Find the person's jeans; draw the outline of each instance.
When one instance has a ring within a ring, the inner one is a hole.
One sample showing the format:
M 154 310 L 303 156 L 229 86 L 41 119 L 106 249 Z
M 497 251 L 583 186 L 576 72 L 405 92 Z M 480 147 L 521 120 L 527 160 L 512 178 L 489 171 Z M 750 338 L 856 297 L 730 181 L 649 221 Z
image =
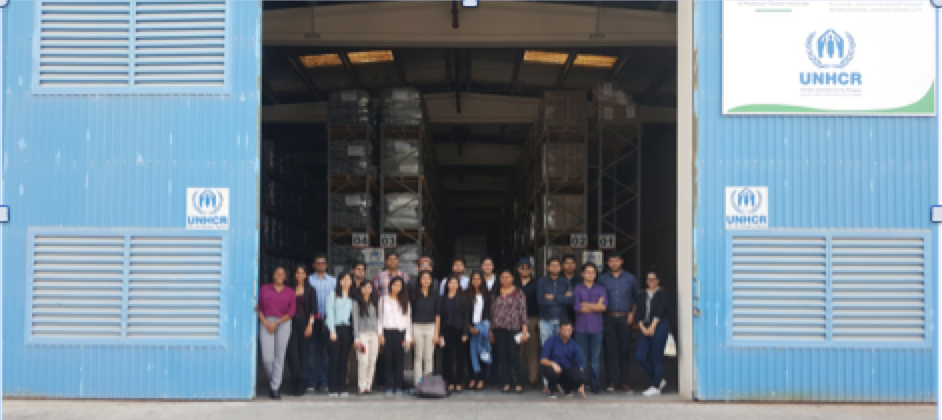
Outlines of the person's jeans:
M 540 319 L 539 324 L 540 342 L 542 347 L 548 339 L 558 334 L 560 322 L 557 320 L 544 320 Z M 548 381 L 544 376 L 544 386 L 548 386 Z
M 309 374 L 309 385 L 315 388 L 326 387 L 328 383 L 329 360 L 329 332 L 322 321 L 315 323 L 310 341 L 312 346 L 310 353 Z
M 470 342 L 471 342 L 470 351 L 472 367 L 476 378 L 482 369 L 480 363 L 482 362 L 481 357 L 485 354 L 491 355 L 492 351 L 491 344 L 489 340 L 489 321 L 482 321 L 475 325 L 479 333 L 476 335 L 471 335 Z M 490 356 L 488 359 L 485 363 L 490 364 L 493 360 Z
M 604 339 L 606 372 L 608 384 L 617 387 L 628 386 L 631 363 L 632 363 L 630 341 L 631 343 L 632 330 L 631 325 L 628 324 L 625 316 L 617 317 L 606 315 L 604 319 Z
M 591 388 L 595 389 L 599 387 L 600 363 L 600 357 L 603 338 L 603 333 L 575 333 L 574 340 L 582 349 L 587 360 L 588 376 L 589 380 L 588 382 Z
M 652 382 L 652 387 L 659 388 L 664 375 L 664 351 L 670 330 L 669 322 L 664 321 L 660 321 L 655 329 L 654 335 L 649 337 L 642 334 L 639 335 L 635 357 L 638 364 L 645 370 Z
M 500 380 L 503 385 L 508 386 L 521 386 L 526 382 L 525 374 L 520 359 L 520 348 L 518 343 L 516 342 L 515 337 L 522 330 L 509 330 L 500 328 L 496 328 L 492 330 L 495 337 L 495 351 L 501 354 L 499 362 L 496 366 L 492 366 L 492 371 L 500 371 Z
M 341 393 L 346 391 L 346 383 L 347 359 L 353 343 L 353 328 L 350 326 L 336 326 L 335 329 L 337 337 L 337 341 L 331 341 L 329 346 L 331 363 L 329 367 L 330 371 L 328 376 L 329 380 L 328 385 L 329 392 L 334 393 Z
M 542 372 L 547 381 L 551 392 L 557 392 L 557 384 L 562 387 L 563 391 L 567 393 L 578 390 L 585 382 L 585 374 L 577 367 L 564 368 L 557 374 L 552 367 L 546 366 L 542 366 Z

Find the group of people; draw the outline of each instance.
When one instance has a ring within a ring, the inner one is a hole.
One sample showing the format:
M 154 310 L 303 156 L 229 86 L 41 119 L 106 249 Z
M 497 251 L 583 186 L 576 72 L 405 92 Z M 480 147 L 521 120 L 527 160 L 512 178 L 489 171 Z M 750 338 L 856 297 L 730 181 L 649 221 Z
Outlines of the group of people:
M 278 398 L 286 359 L 297 395 L 326 387 L 330 397 L 347 396 L 348 371 L 353 372 L 351 358 L 355 358 L 355 383 L 359 395 L 372 394 L 374 381 L 384 383 L 387 396 L 403 394 L 405 352 L 413 349 L 416 382 L 435 371 L 435 353 L 441 352 L 441 373 L 450 393 L 484 389 L 486 383 L 501 385 L 503 393 L 523 393 L 525 384 L 537 385 L 542 377 L 543 393 L 554 399 L 559 392 L 586 395 L 586 391 L 600 393 L 600 358 L 604 347 L 608 393 L 619 389 L 632 393 L 628 383 L 631 361 L 631 338 L 634 327 L 640 329 L 634 359 L 651 378 L 651 385 L 642 395 L 658 395 L 665 386 L 663 356 L 670 329 L 667 317 L 668 299 L 655 272 L 648 272 L 644 291 L 634 276 L 622 270 L 623 258 L 615 253 L 606 256 L 607 271 L 600 275 L 597 265 L 588 262 L 578 272 L 574 255 L 548 259 L 545 276 L 536 281 L 529 259 L 521 259 L 515 268 L 496 272 L 492 258 L 483 259 L 480 269 L 465 277 L 465 262 L 458 257 L 453 261 L 452 273 L 439 283 L 433 277 L 431 259 L 421 258 L 416 281 L 400 270 L 398 254 L 388 251 L 384 269 L 371 281 L 366 279 L 366 265 L 358 263 L 337 278 L 327 275 L 327 257 L 319 254 L 314 258 L 314 273 L 309 276 L 305 266 L 296 267 L 293 282 L 288 281 L 285 267 L 276 267 L 272 282 L 261 287 L 258 300 L 259 338 L 262 360 L 269 382 L 271 398 Z

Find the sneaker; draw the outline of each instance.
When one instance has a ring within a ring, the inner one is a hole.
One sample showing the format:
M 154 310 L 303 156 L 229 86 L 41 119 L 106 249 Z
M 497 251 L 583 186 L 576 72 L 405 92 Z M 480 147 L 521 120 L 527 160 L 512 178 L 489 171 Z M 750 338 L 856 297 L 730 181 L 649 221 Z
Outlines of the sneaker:
M 339 397 L 340 394 L 338 393 L 328 393 L 328 397 L 331 398 Z
M 548 399 L 554 400 L 557 399 L 557 395 L 556 392 L 552 392 L 548 395 Z
M 347 392 L 341 392 L 340 395 L 340 397 L 348 397 L 349 395 L 349 393 Z
M 612 385 L 611 385 L 605 390 L 609 393 L 614 393 L 615 391 L 615 387 Z
M 667 382 L 666 379 L 662 379 L 661 384 L 660 382 L 659 390 L 663 391 L 666 386 L 667 386 Z
M 643 396 L 648 397 L 659 395 L 661 393 L 660 389 L 656 388 L 652 386 L 642 393 Z
M 395 392 L 396 396 L 402 396 L 403 394 L 403 390 L 401 389 L 397 389 Z
M 601 394 L 601 389 L 598 387 L 591 387 L 590 390 L 590 392 L 597 395 Z

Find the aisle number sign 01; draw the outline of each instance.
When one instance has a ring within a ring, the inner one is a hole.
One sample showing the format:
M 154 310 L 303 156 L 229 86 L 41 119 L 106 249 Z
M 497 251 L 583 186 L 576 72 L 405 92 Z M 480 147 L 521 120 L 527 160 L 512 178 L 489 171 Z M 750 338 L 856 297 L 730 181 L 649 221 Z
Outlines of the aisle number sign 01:
M 936 50 L 936 23 L 935 10 L 928 1 L 854 2 L 794 2 L 774 1 L 768 2 L 732 1 L 723 3 L 722 98 L 723 114 L 869 115 L 878 116 L 935 116 Z
M 587 234 L 583 233 L 574 233 L 570 235 L 570 247 L 574 249 L 583 249 L 587 248 L 588 240 Z
M 382 233 L 380 240 L 380 244 L 382 248 L 395 248 L 397 245 L 397 240 L 396 233 Z
M 598 241 L 598 246 L 600 250 L 614 250 L 616 247 L 616 239 L 615 234 L 600 234 Z
M 364 232 L 358 232 L 352 234 L 352 247 L 357 248 L 365 248 L 369 246 L 369 234 Z

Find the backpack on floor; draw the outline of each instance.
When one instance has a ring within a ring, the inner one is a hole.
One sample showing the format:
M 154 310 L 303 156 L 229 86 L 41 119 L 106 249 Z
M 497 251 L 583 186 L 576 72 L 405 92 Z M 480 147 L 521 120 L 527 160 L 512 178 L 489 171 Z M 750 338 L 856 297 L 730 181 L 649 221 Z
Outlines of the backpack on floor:
M 446 385 L 442 376 L 430 374 L 423 377 L 416 387 L 416 396 L 422 398 L 443 398 L 447 396 Z

